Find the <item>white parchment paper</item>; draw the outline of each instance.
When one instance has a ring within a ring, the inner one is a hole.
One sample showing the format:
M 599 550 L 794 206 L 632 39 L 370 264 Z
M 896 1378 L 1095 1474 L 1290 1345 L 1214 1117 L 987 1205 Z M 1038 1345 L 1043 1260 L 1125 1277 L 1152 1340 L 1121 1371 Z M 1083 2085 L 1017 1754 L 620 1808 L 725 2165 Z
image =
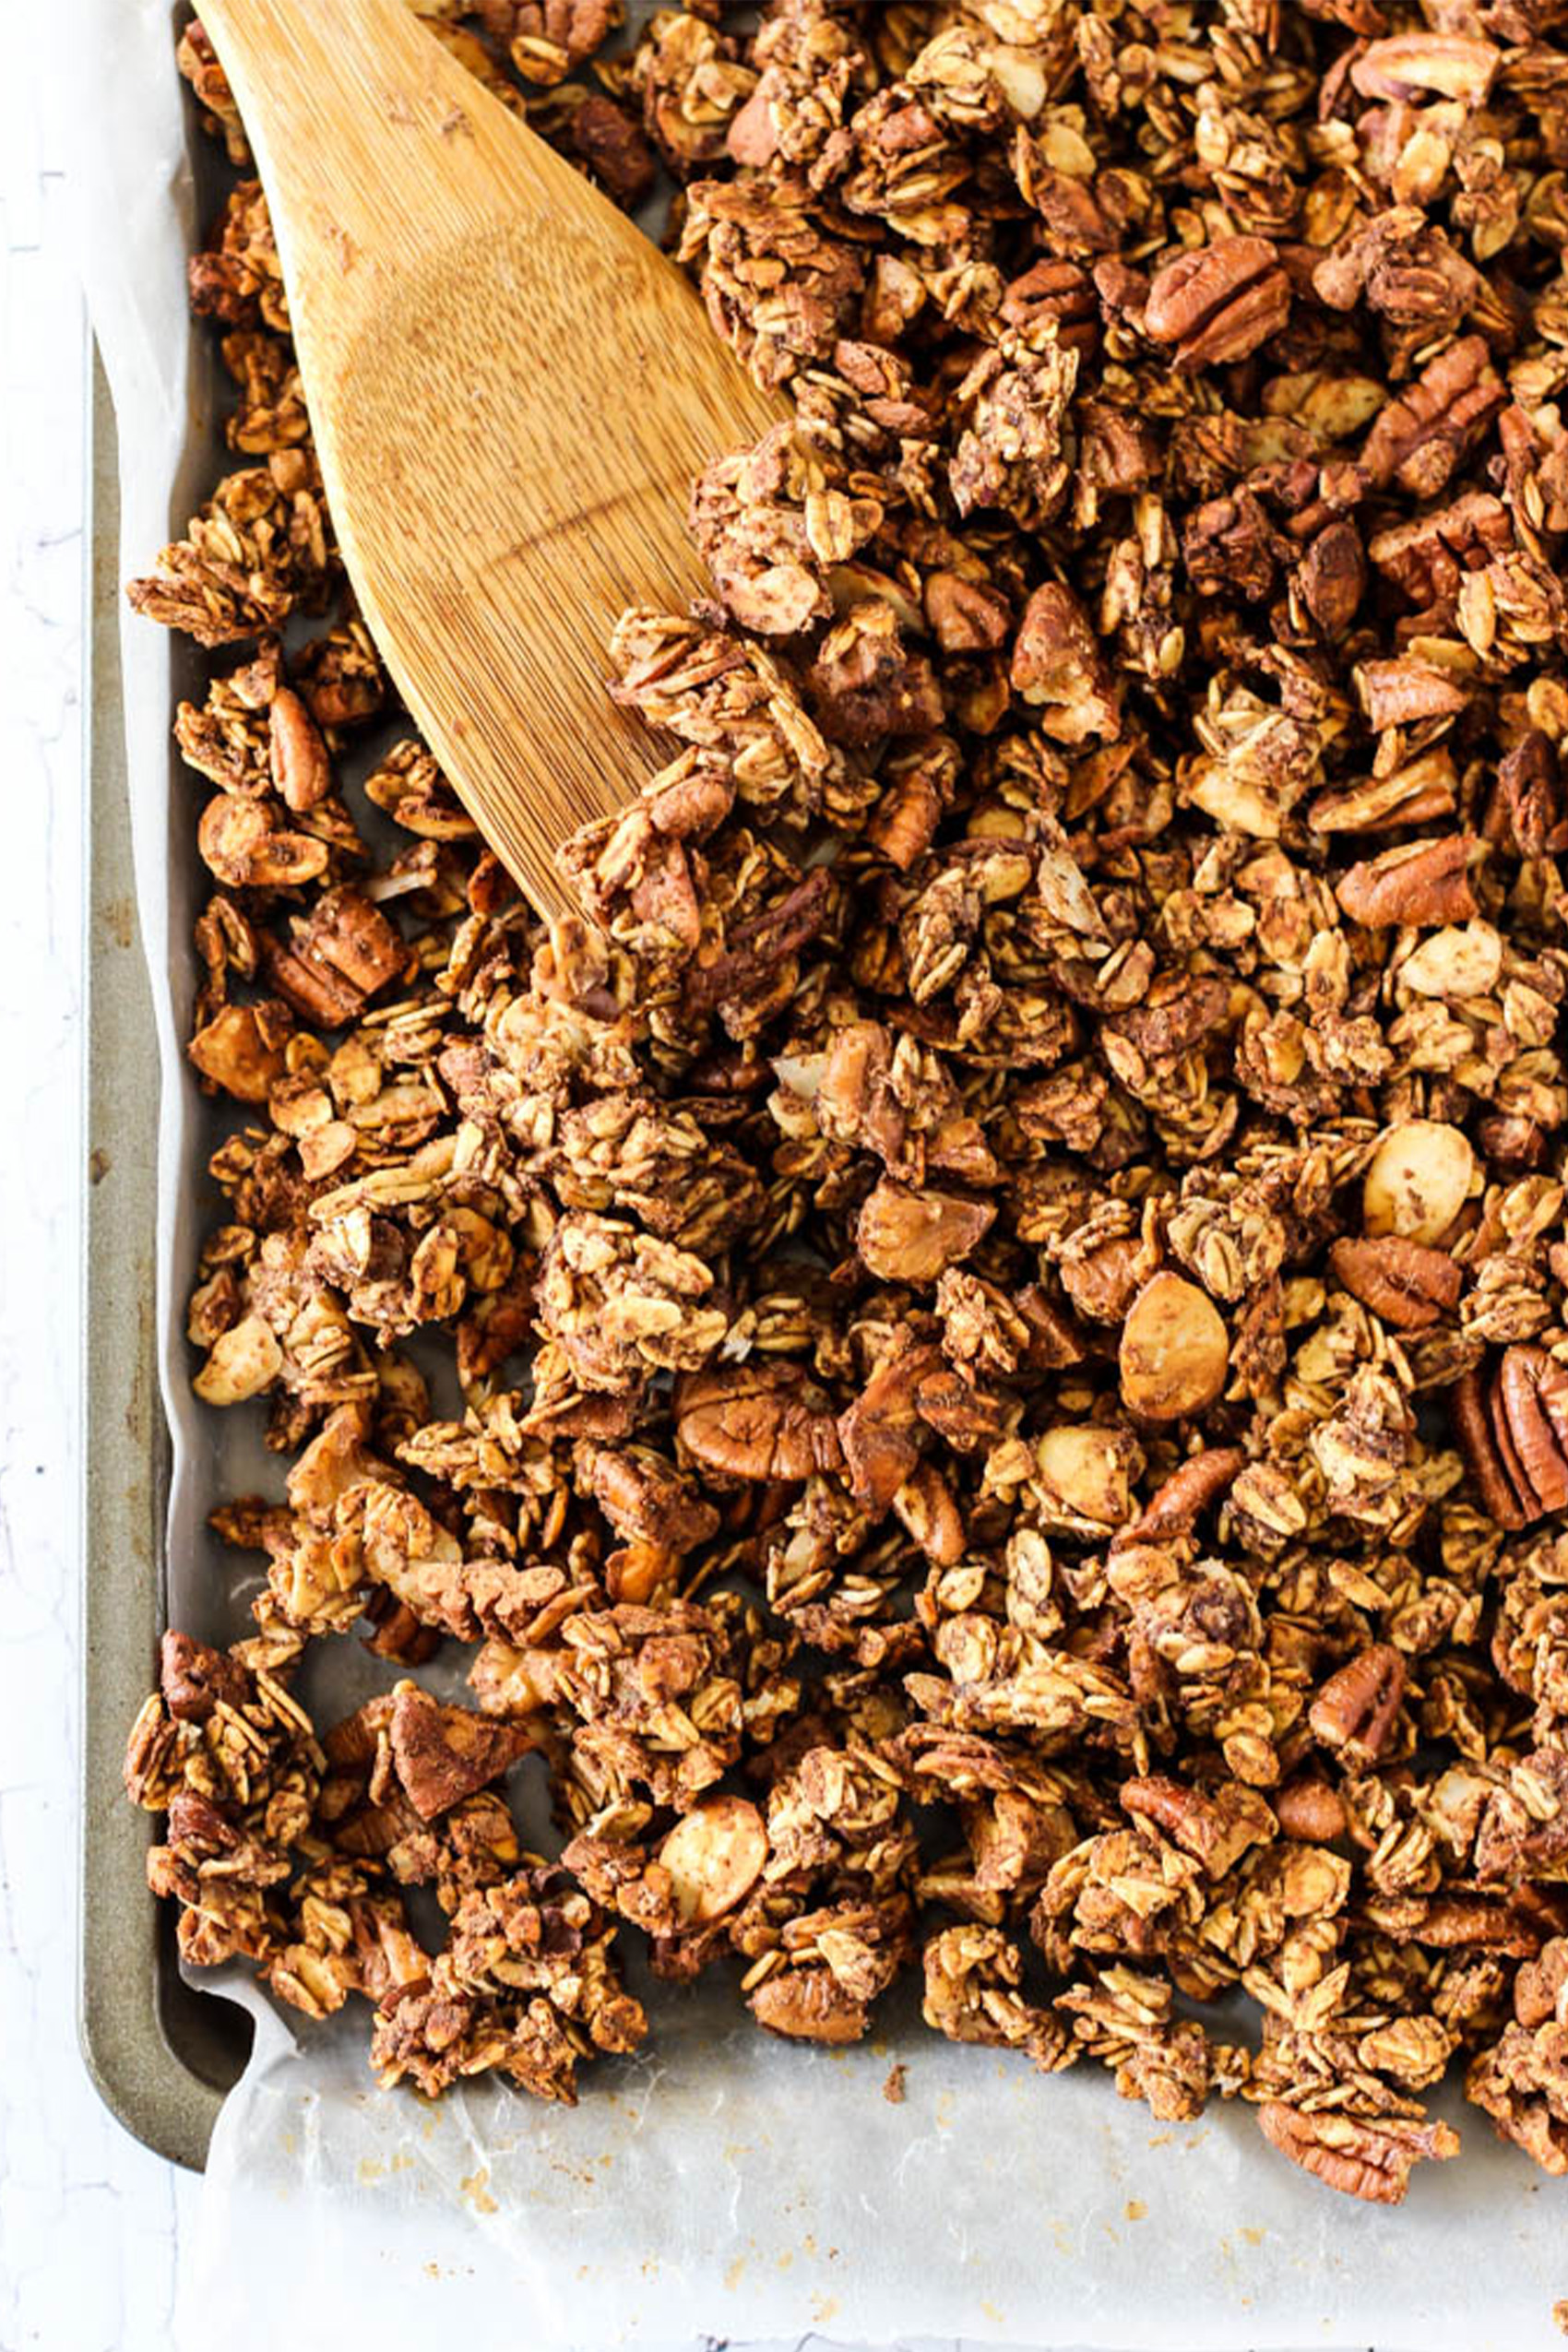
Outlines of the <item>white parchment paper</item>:
M 198 2241 L 181 2292 L 179 2343 L 244 2352 L 338 2340 L 396 2346 L 463 2326 L 522 2345 L 644 2345 L 696 2334 L 1075 2343 L 1125 2352 L 1379 2344 L 1440 2352 L 1523 2352 L 1559 2342 L 1549 2310 L 1568 2287 L 1567 2187 L 1548 2181 L 1455 2099 L 1464 2158 L 1419 2169 L 1407 2207 L 1392 2215 L 1322 2192 L 1265 2148 L 1247 2113 L 1217 2109 L 1200 2125 L 1162 2129 L 1091 2067 L 1047 2081 L 1018 2059 L 956 2049 L 921 2030 L 912 1992 L 890 2004 L 884 2037 L 856 2050 L 814 2050 L 771 2041 L 744 2021 L 731 1985 L 708 1982 L 693 1994 L 644 1985 L 655 2027 L 645 2053 L 589 2068 L 577 2110 L 541 2108 L 494 2084 L 456 2092 L 436 2107 L 371 2083 L 363 2011 L 310 2028 L 238 1985 L 257 2023 L 253 2061 L 221 2114 L 206 2176 Z M 79 129 L 84 276 L 119 415 L 125 574 L 142 568 L 209 487 L 218 449 L 210 339 L 188 326 L 183 272 L 197 208 L 170 0 L 68 0 L 60 51 Z M 123 651 L 137 889 L 162 1051 L 159 1273 L 164 1396 L 175 1444 L 167 1576 L 170 1619 L 213 1639 L 233 1638 L 255 1579 L 207 1533 L 204 1513 L 223 1494 L 281 1483 L 248 1415 L 208 1413 L 192 1400 L 181 1310 L 200 1235 L 218 1206 L 201 1170 L 217 1130 L 179 1052 L 194 986 L 188 929 L 201 893 L 193 848 L 194 780 L 170 749 L 172 698 L 201 690 L 202 664 L 186 646 L 126 612 Z M 340 1642 L 304 1689 L 327 1716 L 392 1676 Z M 894 2056 L 909 2065 L 905 2103 L 880 2096 Z

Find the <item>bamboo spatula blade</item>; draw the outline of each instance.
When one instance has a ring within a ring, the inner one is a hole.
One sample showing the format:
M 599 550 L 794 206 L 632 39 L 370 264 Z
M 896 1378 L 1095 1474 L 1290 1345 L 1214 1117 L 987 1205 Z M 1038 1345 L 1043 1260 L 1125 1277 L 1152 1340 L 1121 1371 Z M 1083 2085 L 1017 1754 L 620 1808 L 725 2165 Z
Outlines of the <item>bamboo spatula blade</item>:
M 646 737 L 609 700 L 606 644 L 616 618 L 631 603 L 688 604 L 706 584 L 683 528 L 691 479 L 718 455 L 755 439 L 782 413 L 713 335 L 694 290 L 637 229 L 476 81 L 397 0 L 206 0 L 200 12 L 244 120 L 273 219 L 314 439 L 339 546 L 362 611 L 393 681 L 479 827 L 541 911 L 564 904 L 555 852 L 582 824 L 624 806 L 654 763 Z

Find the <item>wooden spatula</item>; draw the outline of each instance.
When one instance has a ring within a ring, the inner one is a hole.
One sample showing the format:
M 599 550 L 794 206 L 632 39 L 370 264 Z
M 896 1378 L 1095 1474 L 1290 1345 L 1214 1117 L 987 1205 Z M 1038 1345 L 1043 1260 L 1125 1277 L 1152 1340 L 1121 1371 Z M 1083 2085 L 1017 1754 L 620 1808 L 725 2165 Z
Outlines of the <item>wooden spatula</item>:
M 564 904 L 553 852 L 582 822 L 624 804 L 654 763 L 645 737 L 608 701 L 606 640 L 617 614 L 633 601 L 687 603 L 706 584 L 683 528 L 691 478 L 711 458 L 757 437 L 781 413 L 715 337 L 690 286 L 638 230 L 457 65 L 401 0 L 202 0 L 200 14 L 242 112 L 275 225 L 303 378 L 330 509 L 350 579 L 389 673 L 480 828 L 542 912 Z

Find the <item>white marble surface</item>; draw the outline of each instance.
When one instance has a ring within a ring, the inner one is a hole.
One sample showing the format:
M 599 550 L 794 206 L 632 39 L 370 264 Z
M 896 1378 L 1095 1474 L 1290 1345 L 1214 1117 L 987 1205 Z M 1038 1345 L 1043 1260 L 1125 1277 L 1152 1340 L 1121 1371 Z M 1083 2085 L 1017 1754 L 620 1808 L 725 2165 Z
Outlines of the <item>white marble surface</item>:
M 177 2239 L 196 2184 L 133 2142 L 101 2108 L 77 2057 L 75 2025 L 77 1606 L 77 1208 L 82 1184 L 78 1106 L 81 860 L 80 713 L 84 332 L 63 182 L 30 77 L 0 56 L 0 407 L 6 462 L 0 509 L 0 753 L 6 867 L 0 930 L 0 1074 L 6 1141 L 0 1151 L 0 2345 L 6 2352 L 148 2352 L 167 2345 Z
M 33 35 L 0 8 L 0 773 L 6 861 L 0 916 L 0 1063 L 5 1143 L 0 1148 L 0 2352 L 166 2352 L 182 2238 L 188 2239 L 200 2184 L 137 2144 L 100 2105 L 77 2054 L 75 2023 L 78 1307 L 78 1211 L 84 1179 L 79 1116 L 81 827 L 80 765 L 85 344 L 67 197 L 43 96 L 20 55 L 6 56 L 5 23 L 17 52 Z M 322 2314 L 320 2346 L 346 2340 L 351 2303 Z

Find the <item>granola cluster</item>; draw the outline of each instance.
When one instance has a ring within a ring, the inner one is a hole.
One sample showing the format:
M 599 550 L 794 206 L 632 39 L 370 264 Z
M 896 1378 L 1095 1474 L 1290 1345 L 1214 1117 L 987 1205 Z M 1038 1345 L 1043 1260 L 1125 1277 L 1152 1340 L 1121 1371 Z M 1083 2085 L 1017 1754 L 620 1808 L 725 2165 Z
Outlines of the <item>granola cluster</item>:
M 1388 2204 L 1458 2140 L 1427 2106 L 1444 2073 L 1549 2172 L 1568 2171 L 1568 1212 L 1564 1186 L 1568 664 L 1568 58 L 1550 0 L 776 1 L 744 37 L 712 6 L 663 8 L 623 48 L 604 0 L 473 0 L 432 20 L 469 65 L 625 203 L 672 174 L 675 241 L 721 339 L 792 400 L 793 420 L 707 469 L 690 512 L 714 594 L 695 612 L 629 612 L 611 647 L 616 695 L 669 754 L 639 799 L 563 852 L 580 918 L 544 935 L 416 739 L 382 730 L 362 794 L 340 768 L 388 696 L 344 588 L 314 461 L 267 216 L 220 71 L 196 27 L 181 63 L 241 176 L 190 279 L 234 380 L 232 470 L 132 601 L 228 655 L 175 730 L 204 795 L 196 1072 L 244 1111 L 211 1164 L 227 1203 L 189 1309 L 197 1392 L 220 1408 L 264 1396 L 287 1497 L 231 1502 L 216 1524 L 267 1562 L 252 1636 L 221 1654 L 174 1634 L 131 1747 L 132 1794 L 169 1818 L 151 1867 L 196 1962 L 242 1954 L 307 2010 L 371 1999 L 376 2068 L 428 2089 L 494 2067 L 547 2097 L 646 2030 L 616 1965 L 628 1929 L 669 1979 L 727 1963 L 762 2025 L 809 2041 L 855 2040 L 900 1972 L 920 1969 L 930 2025 L 1059 2069 L 1087 2054 L 1162 2120 L 1239 2097 L 1274 2148 L 1334 2188 Z M 400 1681 L 319 1740 L 289 1689 L 305 1645 L 358 1629 Z M 524 1855 L 501 1786 L 509 1769 L 548 1776 L 562 1851 Z M 473 1707 L 443 1707 L 405 1673 L 467 1644 Z M 448 1925 L 434 1957 L 409 1932 L 402 1890 L 428 1884 Z

